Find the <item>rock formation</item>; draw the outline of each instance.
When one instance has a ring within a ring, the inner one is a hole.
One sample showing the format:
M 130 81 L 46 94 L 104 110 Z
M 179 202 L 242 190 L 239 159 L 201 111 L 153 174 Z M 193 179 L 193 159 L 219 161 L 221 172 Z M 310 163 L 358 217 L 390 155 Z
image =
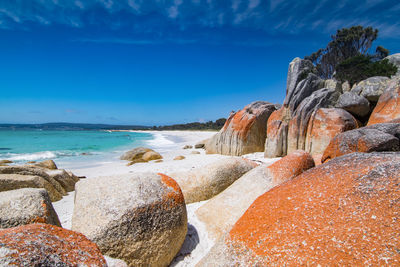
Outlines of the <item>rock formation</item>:
M 185 239 L 187 228 L 187 218 L 184 197 L 177 183 L 169 177 L 161 174 L 145 173 L 141 174 L 109 177 L 101 177 L 94 179 L 81 180 L 76 186 L 75 204 L 72 222 L 72 229 L 82 233 L 98 245 L 101 251 L 106 255 L 126 261 L 131 266 L 167 266 L 179 250 Z
M 172 173 L 170 175 L 181 187 L 185 200 L 186 204 L 206 200 L 218 194 L 224 190 L 235 181 L 247 172 L 257 166 L 257 164 L 248 160 L 240 158 L 227 158 L 197 169 L 194 169 L 186 172 Z
M 120 159 L 130 161 L 129 165 L 142 162 L 149 162 L 147 161 L 162 159 L 161 155 L 155 151 L 151 149 L 142 147 L 138 147 L 129 151 L 128 151 L 121 156 Z
M 28 225 L 11 228 L 0 231 L 0 241 L 1 247 L 0 266 L 92 266 L 107 267 L 106 262 L 104 258 L 96 245 L 81 234 L 62 228 L 46 224 L 32 224 Z
M 291 154 L 281 159 L 268 167 L 261 165 L 248 172 L 219 194 L 210 200 L 196 211 L 198 217 L 206 226 L 209 234 L 214 238 L 218 238 L 229 231 L 236 222 L 243 214 L 257 197 L 269 190 L 275 186 L 293 178 L 308 169 L 314 167 L 314 161 L 308 153 L 303 151 L 296 151 Z
M 48 194 L 46 190 L 42 189 L 26 188 L 15 190 L 0 192 L 0 228 L 9 228 L 34 223 L 44 223 L 62 227 L 61 226 L 59 219 L 53 207 Z
M 266 133 L 267 121 L 272 112 L 276 110 L 278 106 L 267 102 L 257 101 L 248 105 L 243 109 L 230 115 L 223 128 L 214 136 L 206 142 L 206 153 L 217 153 L 227 155 L 237 156 L 249 153 L 264 151 Z
M 320 162 L 325 162 L 336 157 L 356 152 L 365 152 L 367 153 L 377 151 L 375 152 L 386 151 L 400 151 L 400 123 L 383 123 L 381 124 L 376 124 L 349 131 L 339 134 L 332 139 L 323 154 Z
M 396 75 L 400 76 L 400 53 L 395 53 L 397 54 L 393 54 L 386 57 L 385 59 L 388 59 L 389 62 L 395 65 L 398 69 Z
M 52 170 L 58 169 L 57 166 L 53 160 L 47 160 L 34 164 L 34 166 L 39 167 L 40 167 Z
M 400 229 L 400 206 L 396 204 L 400 198 L 399 183 L 400 153 L 355 153 L 336 158 L 323 165 L 318 166 L 271 190 L 259 197 L 239 220 L 228 234 L 215 245 L 198 266 L 280 266 L 325 265 L 364 266 L 397 265 L 400 261 L 400 257 L 397 249 L 400 245 L 399 233 Z

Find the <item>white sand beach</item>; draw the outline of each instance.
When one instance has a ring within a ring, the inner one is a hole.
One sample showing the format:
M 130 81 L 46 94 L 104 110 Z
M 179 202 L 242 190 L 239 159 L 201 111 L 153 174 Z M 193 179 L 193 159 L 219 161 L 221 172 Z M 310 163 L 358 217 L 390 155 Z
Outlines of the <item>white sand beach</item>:
M 75 167 L 69 163 L 59 164 L 59 168 L 64 168 L 71 171 L 78 176 L 86 176 L 86 179 L 95 179 L 100 176 L 106 176 L 145 172 L 158 172 L 166 174 L 182 171 L 187 171 L 205 166 L 218 160 L 229 157 L 224 155 L 214 154 L 205 155 L 205 149 L 182 149 L 186 145 L 193 145 L 216 134 L 216 132 L 200 131 L 145 131 L 154 135 L 154 139 L 147 142 L 147 147 L 151 148 L 160 153 L 163 157 L 163 162 L 158 163 L 154 162 L 142 163 L 137 163 L 126 167 L 127 161 L 114 159 L 86 166 Z M 209 239 L 205 226 L 196 218 L 195 211 L 208 201 L 203 201 L 187 205 L 188 221 L 188 231 L 186 239 L 180 251 L 170 266 L 194 266 L 207 253 L 214 243 L 215 240 Z M 53 204 L 64 228 L 70 229 L 73 210 L 74 192 L 71 192 L 61 200 L 54 203 Z M 245 157 L 259 163 L 272 163 L 275 159 L 265 159 L 262 152 L 245 155 Z M 184 156 L 185 160 L 174 160 L 175 157 L 180 155 Z M 191 154 L 194 150 L 201 154 Z

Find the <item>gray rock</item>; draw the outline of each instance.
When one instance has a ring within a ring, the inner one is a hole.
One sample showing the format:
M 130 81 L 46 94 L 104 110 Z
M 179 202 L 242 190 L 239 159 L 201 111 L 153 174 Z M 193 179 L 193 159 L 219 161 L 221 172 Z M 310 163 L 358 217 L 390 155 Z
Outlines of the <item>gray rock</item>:
M 211 154 L 215 153 L 227 155 L 238 156 L 245 154 L 264 151 L 267 128 L 267 121 L 272 112 L 276 110 L 279 106 L 268 102 L 258 101 L 248 105 L 243 109 L 231 115 L 220 132 L 215 135 L 206 142 L 206 152 Z
M 10 174 L 0 174 L 0 192 L 18 189 L 23 188 L 43 188 L 47 190 L 52 202 L 57 201 L 61 199 L 62 195 L 47 181 L 43 178 L 39 176 L 30 175 Z
M 342 87 L 342 92 L 349 92 L 351 89 L 350 85 L 348 81 L 346 81 L 341 85 Z
M 314 68 L 314 67 L 311 61 L 307 60 L 301 59 L 297 57 L 289 64 L 287 78 L 286 97 L 284 101 L 284 105 L 286 106 L 291 102 L 293 97 L 295 93 L 295 90 L 297 86 L 300 81 L 306 78 L 309 73 L 313 72 Z
M 320 79 L 319 77 L 312 73 L 310 73 L 307 77 L 299 82 L 296 87 L 293 91 L 290 97 L 287 95 L 284 102 L 284 106 L 289 108 L 290 111 L 293 112 L 297 109 L 299 105 L 304 99 L 308 97 L 314 92 L 324 87 L 324 80 Z M 335 90 L 335 88 L 332 89 Z
M 203 167 L 184 172 L 171 173 L 170 176 L 177 181 L 181 188 L 185 199 L 186 204 L 206 200 L 218 194 L 224 190 L 235 181 L 247 172 L 257 166 L 253 161 L 240 158 L 227 158 L 205 166 Z
M 356 116 L 363 117 L 369 114 L 370 110 L 370 104 L 368 100 L 364 97 L 354 93 L 355 92 L 345 92 L 344 94 L 340 95 L 338 102 L 335 107 L 341 108 L 347 111 Z
M 182 148 L 185 149 L 191 149 L 194 147 L 191 145 L 186 145 Z
M 385 59 L 388 59 L 389 62 L 395 65 L 398 69 L 396 75 L 400 75 L 400 53 L 396 53 L 398 54 L 393 54 L 386 57 Z
M 4 192 L 0 192 L 0 228 L 9 228 L 34 223 L 43 223 L 61 226 L 59 219 L 51 203 L 48 193 L 45 189 L 28 188 L 24 188 Z
M 194 148 L 198 149 L 203 148 L 205 148 L 205 145 L 208 141 L 208 139 L 204 140 L 203 140 L 199 142 L 196 144 L 195 144 Z
M 76 185 L 75 205 L 72 221 L 72 229 L 82 233 L 98 245 L 103 254 L 119 259 L 123 259 L 130 266 L 168 266 L 184 242 L 187 230 L 187 219 L 185 202 L 181 191 L 178 185 L 173 179 L 161 174 L 145 173 L 141 174 L 116 176 L 81 180 Z
M 379 76 L 375 76 L 377 77 L 372 77 L 367 79 L 360 82 L 351 89 L 351 92 L 362 96 L 366 98 L 368 101 L 373 102 L 377 102 L 379 98 L 383 93 L 390 79 L 387 77 Z

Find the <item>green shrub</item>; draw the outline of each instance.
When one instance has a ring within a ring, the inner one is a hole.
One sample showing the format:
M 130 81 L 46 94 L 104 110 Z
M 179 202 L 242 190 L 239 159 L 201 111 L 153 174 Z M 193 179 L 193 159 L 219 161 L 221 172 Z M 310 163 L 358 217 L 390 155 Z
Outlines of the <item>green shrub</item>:
M 370 77 L 377 76 L 383 76 L 390 77 L 397 72 L 397 67 L 391 63 L 386 59 L 379 61 L 373 62 L 371 56 L 363 55 L 359 55 L 345 60 L 336 67 L 336 71 L 335 78 L 342 82 L 348 81 L 352 87 L 352 85 Z

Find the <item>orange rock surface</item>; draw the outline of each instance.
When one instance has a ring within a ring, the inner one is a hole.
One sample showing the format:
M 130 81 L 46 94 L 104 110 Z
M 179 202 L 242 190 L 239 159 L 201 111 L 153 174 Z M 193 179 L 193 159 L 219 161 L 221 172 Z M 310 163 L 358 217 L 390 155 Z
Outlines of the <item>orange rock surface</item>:
M 105 260 L 96 244 L 87 239 L 84 235 L 62 228 L 46 224 L 32 224 L 21 226 L 4 230 L 0 230 L 0 242 L 2 252 L 0 258 L 0 263 L 19 266 L 106 266 Z
M 400 79 L 394 79 L 388 86 L 380 97 L 377 104 L 372 113 L 369 119 L 368 124 L 369 125 L 380 123 L 388 122 L 392 120 L 400 118 Z
M 318 266 L 400 266 L 400 207 L 399 203 L 400 195 L 399 185 L 400 181 L 400 153 L 385 152 L 383 153 L 354 153 L 337 158 L 307 171 L 293 179 L 272 189 L 258 198 L 234 226 L 227 237 L 218 243 L 202 261 L 200 266 L 205 266 L 214 261 L 214 266 Z

